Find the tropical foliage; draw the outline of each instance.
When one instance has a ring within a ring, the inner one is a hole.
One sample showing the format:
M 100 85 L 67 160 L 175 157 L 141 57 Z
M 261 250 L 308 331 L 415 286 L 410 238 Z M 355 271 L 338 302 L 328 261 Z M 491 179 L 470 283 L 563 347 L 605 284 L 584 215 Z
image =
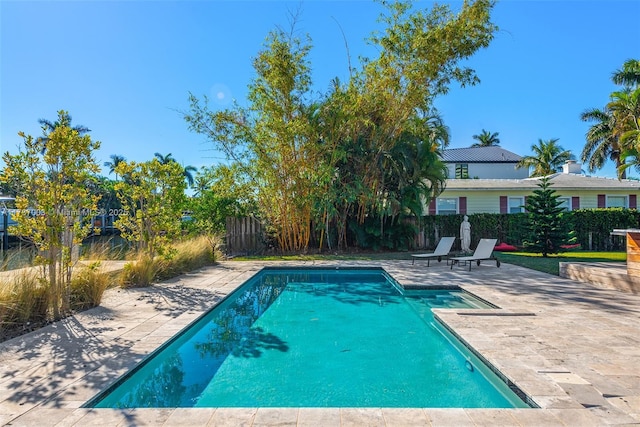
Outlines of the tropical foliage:
M 581 120 L 586 121 L 593 122 L 586 135 L 586 143 L 581 154 L 581 159 L 587 166 L 589 171 L 592 172 L 602 168 L 607 160 L 614 161 L 617 171 L 623 165 L 622 152 L 618 139 L 613 132 L 614 126 L 614 116 L 609 110 L 593 109 L 585 110 L 581 115 Z M 626 170 L 621 170 L 618 177 L 622 179 L 626 178 Z
M 378 57 L 361 59 L 361 69 L 352 68 L 349 82 L 333 80 L 327 93 L 314 100 L 311 90 L 310 40 L 293 37 L 296 32 L 273 31 L 254 62 L 256 77 L 249 87 L 249 105 L 220 111 L 209 111 L 206 97 L 202 100 L 190 95 L 191 109 L 185 116 L 191 130 L 203 134 L 238 164 L 255 185 L 258 214 L 273 233 L 283 251 L 306 251 L 316 230 L 320 232 L 318 247 L 345 247 L 361 233 L 377 236 L 378 244 L 387 245 L 381 241 L 389 230 L 400 226 L 403 216 L 420 212 L 424 201 L 439 194 L 443 189 L 446 172 L 437 152 L 449 142 L 448 131 L 433 107 L 434 98 L 446 93 L 452 81 L 471 86 L 479 81 L 473 70 L 459 63 L 490 43 L 497 28 L 489 21 L 493 1 L 478 0 L 464 3 L 456 15 L 447 6 L 436 5 L 430 10 L 418 10 L 409 2 L 383 2 L 387 12 L 381 18 L 385 29 L 371 37 L 370 42 L 377 47 Z
M 70 126 L 70 117 L 66 111 L 60 111 L 55 126 L 43 125 L 43 137 L 36 138 L 20 133 L 24 141 L 19 153 L 11 155 L 8 151 L 3 156 L 5 167 L 1 178 L 3 182 L 20 182 L 20 187 L 14 203 L 19 210 L 12 215 L 17 224 L 8 231 L 31 242 L 39 252 L 35 262 L 43 266 L 41 280 L 48 288 L 53 317 L 58 319 L 66 315 L 70 308 L 70 290 L 73 266 L 72 256 L 82 241 L 90 232 L 90 225 L 82 218 L 96 211 L 98 198 L 91 190 L 94 175 L 100 169 L 92 154 L 101 146 L 98 141 L 92 141 L 89 135 L 82 135 Z
M 183 168 L 176 162 L 162 163 L 156 157 L 150 161 L 140 163 L 132 162 L 121 162 L 116 169 L 116 173 L 125 178 L 121 181 L 117 182 L 114 187 L 122 206 L 122 213 L 114 224 L 121 232 L 122 237 L 137 244 L 138 251 L 145 254 L 152 260 L 158 255 L 167 255 L 170 248 L 170 243 L 180 235 L 182 211 L 185 201 L 185 193 L 186 185 L 183 175 Z
M 250 215 L 256 211 L 255 194 L 247 176 L 241 173 L 237 165 L 221 165 L 201 169 L 195 177 L 195 196 L 189 199 L 186 205 L 192 219 L 184 225 L 190 234 L 219 236 L 224 233 L 227 217 L 241 217 Z
M 194 178 L 193 173 L 198 171 L 196 167 L 190 165 L 182 167 L 183 171 L 183 175 L 187 183 L 188 187 L 192 187 L 194 184 Z M 173 159 L 172 153 L 168 153 L 167 155 L 163 155 L 157 152 L 153 154 L 158 160 L 161 164 L 166 164 L 172 162 L 177 163 L 174 157 Z
M 586 143 L 581 155 L 582 161 L 587 164 L 591 172 L 601 168 L 608 159 L 614 162 L 620 179 L 626 178 L 626 170 L 632 167 L 640 171 L 640 60 L 630 59 L 625 62 L 622 68 L 614 72 L 611 78 L 613 83 L 623 87 L 610 95 L 609 101 L 603 109 L 594 108 L 586 110 L 581 114 L 581 120 L 593 123 L 586 134 Z
M 538 144 L 530 146 L 534 154 L 523 157 L 516 165 L 516 168 L 527 168 L 531 170 L 530 176 L 534 177 L 550 175 L 559 171 L 565 162 L 573 158 L 573 156 L 569 150 L 564 150 L 558 143 L 558 139 L 543 140 L 539 139 Z
M 38 137 L 37 138 L 37 143 L 41 145 L 43 151 L 46 150 L 48 139 L 48 135 L 54 131 L 57 127 L 70 127 L 74 131 L 78 133 L 78 135 L 83 136 L 90 132 L 90 129 L 82 125 L 71 126 L 72 118 L 68 112 L 63 111 L 61 116 L 59 112 L 58 119 L 53 122 L 47 119 L 39 119 L 38 122 L 41 126 L 43 130 L 43 135 Z
M 492 133 L 484 129 L 483 128 L 481 134 L 472 135 L 472 138 L 477 140 L 478 142 L 471 145 L 471 147 L 484 147 L 497 146 L 500 144 L 499 133 L 497 132 Z
M 112 154 L 110 157 L 111 161 L 104 162 L 104 166 L 109 168 L 109 174 L 114 173 L 119 164 L 127 160 L 124 156 L 116 154 Z M 116 173 L 116 180 L 118 180 L 118 176 Z

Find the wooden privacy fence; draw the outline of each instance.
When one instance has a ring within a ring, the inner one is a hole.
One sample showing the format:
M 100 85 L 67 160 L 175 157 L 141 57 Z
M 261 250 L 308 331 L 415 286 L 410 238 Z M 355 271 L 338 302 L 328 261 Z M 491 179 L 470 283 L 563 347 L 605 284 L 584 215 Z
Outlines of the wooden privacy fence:
M 226 233 L 225 237 L 226 253 L 230 255 L 247 254 L 252 254 L 261 253 L 265 248 L 265 240 L 261 224 L 255 217 L 244 217 L 240 218 L 228 217 L 226 220 Z

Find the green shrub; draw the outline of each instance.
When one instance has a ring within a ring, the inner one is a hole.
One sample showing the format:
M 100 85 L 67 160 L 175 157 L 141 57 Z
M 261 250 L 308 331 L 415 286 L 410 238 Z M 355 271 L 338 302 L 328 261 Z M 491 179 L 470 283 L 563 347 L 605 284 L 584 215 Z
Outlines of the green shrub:
M 481 238 L 497 238 L 499 242 L 505 242 L 521 247 L 528 220 L 527 214 L 500 214 L 480 213 L 468 215 L 471 228 L 472 247 L 474 247 Z M 457 214 L 453 215 L 433 215 L 422 217 L 422 227 L 424 231 L 426 239 L 430 242 L 430 246 L 435 247 L 437 241 L 436 237 L 451 236 L 459 237 L 459 233 L 460 225 L 463 220 L 463 214 Z M 459 239 L 457 242 L 455 247 L 459 247 Z
M 405 251 L 413 248 L 415 236 L 418 231 L 417 227 L 411 222 L 396 218 L 395 219 L 387 218 L 381 223 L 380 217 L 368 216 L 363 223 L 354 220 L 349 221 L 348 227 L 350 232 L 354 235 L 356 243 L 359 248 L 377 251 L 382 250 L 396 250 Z
M 610 233 L 613 229 L 637 228 L 640 222 L 640 213 L 635 209 L 611 208 L 601 209 L 583 209 L 572 211 L 571 213 L 576 234 L 577 242 L 581 244 L 582 248 L 596 250 L 625 250 L 624 241 L 624 237 L 618 236 L 611 236 Z

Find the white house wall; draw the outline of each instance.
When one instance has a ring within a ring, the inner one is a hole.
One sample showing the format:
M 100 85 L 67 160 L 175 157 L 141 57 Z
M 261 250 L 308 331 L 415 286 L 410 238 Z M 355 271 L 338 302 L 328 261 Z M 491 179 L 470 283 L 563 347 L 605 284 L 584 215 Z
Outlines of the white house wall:
M 453 198 L 466 197 L 467 203 L 467 214 L 486 213 L 500 213 L 500 196 L 516 197 L 517 196 L 522 197 L 530 195 L 532 193 L 524 191 L 516 192 L 494 191 L 471 192 L 457 191 L 446 191 L 438 197 L 445 198 Z
M 443 198 L 455 198 L 466 197 L 467 214 L 488 213 L 500 213 L 500 196 L 515 197 L 522 197 L 531 196 L 534 192 L 525 190 L 511 190 L 499 189 L 497 190 L 477 190 L 473 191 L 455 190 L 450 191 L 446 190 L 438 197 Z M 628 196 L 633 193 L 640 198 L 640 192 L 624 190 L 608 190 L 604 191 L 600 190 L 568 190 L 564 191 L 560 190 L 556 190 L 556 194 L 560 197 L 580 197 L 580 209 L 589 209 L 598 207 L 598 195 L 603 194 L 610 196 Z
M 519 169 L 515 169 L 514 163 L 467 163 L 469 178 L 498 179 L 521 179 L 528 178 L 529 174 L 527 168 Z M 455 178 L 456 164 L 454 163 L 447 164 L 448 172 L 448 176 L 451 178 Z
M 524 197 L 530 195 L 531 193 L 523 191 L 519 192 L 506 193 L 502 191 L 497 191 L 493 192 L 486 192 L 483 194 L 467 194 L 467 214 L 482 213 L 500 213 L 500 196 L 519 197 Z M 462 193 L 460 196 L 464 196 Z
M 575 195 L 580 196 L 580 209 L 593 209 L 598 208 L 597 195 L 588 195 L 583 192 L 579 192 L 581 193 Z M 624 194 L 625 193 L 617 193 L 609 192 L 608 195 L 628 195 L 628 193 Z
M 529 173 L 527 168 L 520 169 L 516 169 L 513 163 L 504 164 L 498 163 L 472 163 L 468 165 L 469 171 L 469 177 L 473 178 L 477 177 L 487 179 L 521 179 L 528 178 Z

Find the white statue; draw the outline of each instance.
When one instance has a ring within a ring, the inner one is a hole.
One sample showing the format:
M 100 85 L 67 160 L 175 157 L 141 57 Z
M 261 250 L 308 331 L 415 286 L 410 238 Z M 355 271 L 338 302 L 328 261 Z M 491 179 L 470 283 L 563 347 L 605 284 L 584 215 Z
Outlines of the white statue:
M 469 216 L 465 215 L 460 227 L 460 231 L 461 247 L 462 251 L 466 252 L 470 252 L 471 236 L 471 225 L 468 221 L 468 217 Z

